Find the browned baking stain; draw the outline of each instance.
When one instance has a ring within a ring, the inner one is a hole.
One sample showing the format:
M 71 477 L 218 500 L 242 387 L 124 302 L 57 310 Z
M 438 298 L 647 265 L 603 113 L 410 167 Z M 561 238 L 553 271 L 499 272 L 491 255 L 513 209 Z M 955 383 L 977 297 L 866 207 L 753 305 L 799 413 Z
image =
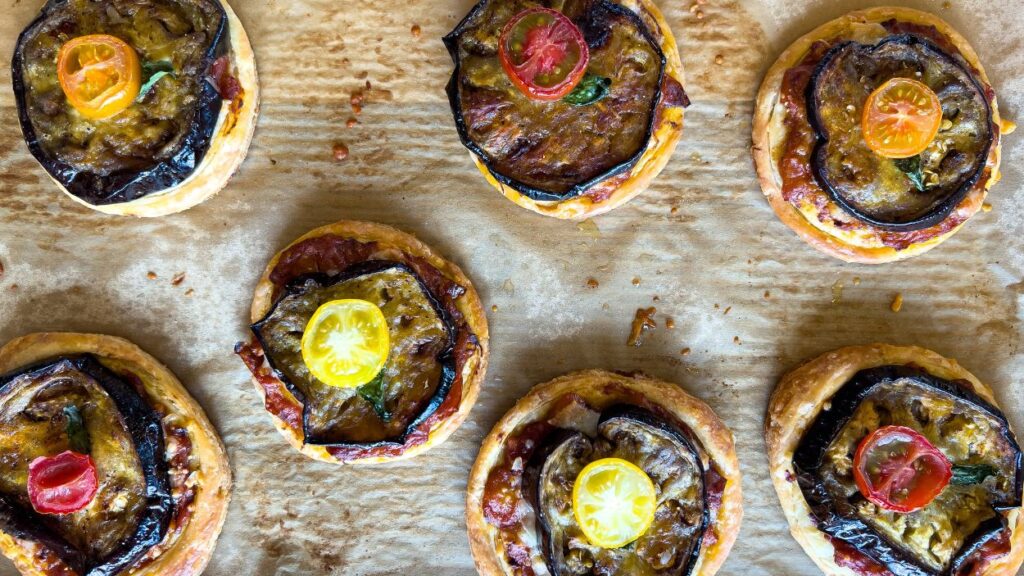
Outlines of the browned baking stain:
M 657 327 L 654 317 L 656 310 L 655 306 L 647 308 L 638 308 L 632 322 L 630 334 L 627 340 L 627 346 L 637 347 L 641 346 L 643 337 L 648 330 L 652 330 Z
M 421 29 L 420 25 L 416 24 L 413 24 L 411 28 L 411 33 L 414 38 L 420 38 L 421 34 Z
M 596 289 L 599 285 L 599 284 L 598 280 L 592 277 L 586 281 L 586 286 L 591 289 Z

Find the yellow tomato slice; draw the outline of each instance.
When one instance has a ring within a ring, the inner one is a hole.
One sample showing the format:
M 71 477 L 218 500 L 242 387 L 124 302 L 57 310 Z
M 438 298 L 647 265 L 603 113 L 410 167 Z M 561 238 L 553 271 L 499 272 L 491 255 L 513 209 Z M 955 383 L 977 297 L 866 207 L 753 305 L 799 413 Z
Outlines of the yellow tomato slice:
M 97 34 L 74 38 L 61 47 L 58 57 L 58 80 L 70 104 L 84 116 L 91 119 L 104 119 L 115 115 L 127 108 L 138 96 L 141 86 L 141 67 L 137 53 L 127 43 L 111 35 Z
M 383 368 L 389 354 L 390 345 L 388 325 L 381 309 L 372 303 L 356 299 L 342 299 L 328 302 L 319 307 L 306 325 L 301 342 L 301 349 L 303 360 L 313 376 L 327 385 L 339 387 L 357 387 L 372 381 Z
M 573 511 L 577 522 L 587 539 L 594 545 L 608 549 L 620 548 L 634 541 L 646 532 L 653 520 L 657 504 L 655 487 L 649 476 L 641 469 L 628 461 L 617 458 L 606 458 L 591 463 L 582 470 L 575 481 L 572 498 Z
M 897 159 L 915 156 L 927 149 L 937 134 L 942 122 L 942 112 L 940 100 L 933 90 L 923 83 L 907 78 L 893 78 L 878 87 L 868 98 L 862 114 L 862 129 L 865 141 L 871 150 L 884 157 Z

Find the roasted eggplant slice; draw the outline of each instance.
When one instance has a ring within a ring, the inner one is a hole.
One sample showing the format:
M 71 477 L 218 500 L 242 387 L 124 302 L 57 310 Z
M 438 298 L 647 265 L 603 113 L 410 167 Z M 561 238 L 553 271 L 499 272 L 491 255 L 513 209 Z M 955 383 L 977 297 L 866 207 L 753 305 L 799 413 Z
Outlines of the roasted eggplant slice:
M 388 443 L 402 444 L 406 436 L 434 412 L 447 395 L 455 376 L 453 351 L 455 332 L 451 318 L 412 269 L 400 263 L 383 261 L 371 261 L 352 266 L 336 276 L 308 275 L 292 280 L 267 316 L 251 326 L 277 375 L 303 404 L 303 425 L 306 443 L 325 445 L 357 445 Z M 389 323 L 391 347 L 390 357 L 377 381 L 358 388 L 329 387 L 311 375 L 302 357 L 301 342 L 303 331 L 315 311 L 326 302 L 347 298 L 365 300 L 379 307 Z
M 75 196 L 94 206 L 129 202 L 178 185 L 191 176 L 208 151 L 222 105 L 222 97 L 209 77 L 212 63 L 228 50 L 227 16 L 217 0 L 49 0 L 39 17 L 19 36 L 13 59 L 12 72 L 20 123 L 30 151 L 54 179 Z M 93 34 L 109 34 L 126 42 L 139 54 L 144 80 L 157 78 L 157 82 L 121 113 L 103 120 L 90 120 L 72 108 L 58 81 L 58 52 L 67 40 Z
M 108 576 L 122 573 L 163 539 L 174 511 L 165 459 L 161 418 L 133 386 L 87 355 L 60 359 L 0 378 L 0 430 L 0 523 L 5 533 L 42 544 L 82 576 Z M 80 414 L 91 441 L 91 453 L 101 484 L 90 505 L 75 513 L 60 515 L 45 515 L 35 512 L 27 494 L 28 464 L 36 458 L 66 451 L 73 445 L 65 428 L 67 407 L 73 407 Z
M 643 154 L 652 136 L 661 95 L 666 58 L 642 19 L 633 12 L 609 0 L 570 0 L 565 2 L 516 0 L 482 0 L 444 40 L 456 67 L 447 90 L 460 139 L 498 181 L 537 201 L 561 201 L 580 195 L 598 183 L 631 169 Z M 514 85 L 504 70 L 498 54 L 499 37 L 506 23 L 521 11 L 538 6 L 557 9 L 575 23 L 582 32 L 591 54 L 586 74 L 610 90 L 598 104 L 582 105 L 564 100 L 547 101 L 528 98 Z
M 836 395 L 805 433 L 793 456 L 798 482 L 820 530 L 855 547 L 897 575 L 954 575 L 979 545 L 1009 528 L 1001 511 L 1021 506 L 1022 474 L 1022 453 L 1001 412 L 972 392 L 967 382 L 942 380 L 921 369 L 909 366 L 886 366 L 859 371 Z M 990 472 L 972 482 L 949 484 L 928 506 L 905 514 L 887 510 L 868 501 L 858 491 L 853 472 L 853 456 L 861 439 L 881 427 L 892 425 L 913 428 L 940 450 L 955 466 L 984 467 Z
M 851 41 L 835 45 L 818 64 L 808 87 L 807 101 L 809 116 L 817 138 L 812 160 L 813 172 L 818 182 L 843 209 L 864 222 L 887 230 L 915 230 L 930 227 L 946 218 L 975 185 L 983 173 L 995 135 L 989 97 L 967 65 L 928 40 L 913 34 L 888 36 L 873 46 Z M 860 126 L 864 105 L 874 90 L 892 78 L 910 78 L 926 84 L 939 97 L 943 118 L 942 128 L 930 146 L 918 156 L 896 161 L 874 153 L 865 142 Z
M 649 412 L 630 406 L 615 406 L 603 412 L 595 437 L 580 432 L 552 434 L 545 447 L 535 453 L 528 466 L 524 491 L 537 512 L 548 566 L 554 576 L 572 576 L 590 574 L 635 574 L 677 576 L 690 574 L 698 558 L 709 515 L 705 499 L 704 467 L 697 451 L 684 434 Z M 584 535 L 574 517 L 572 495 L 574 481 L 586 465 L 602 458 L 619 458 L 635 464 L 650 476 L 656 487 L 657 509 L 652 524 L 636 542 L 622 548 L 607 549 L 592 545 Z

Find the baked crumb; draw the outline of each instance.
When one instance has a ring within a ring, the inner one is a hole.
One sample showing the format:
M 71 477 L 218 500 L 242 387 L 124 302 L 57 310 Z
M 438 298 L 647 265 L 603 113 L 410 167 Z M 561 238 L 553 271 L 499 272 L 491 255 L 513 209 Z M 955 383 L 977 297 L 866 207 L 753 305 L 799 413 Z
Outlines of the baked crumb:
M 904 299 L 902 293 L 897 293 L 890 304 L 890 308 L 892 312 L 897 313 L 901 310 L 903 303 Z
M 194 295 L 195 291 L 194 289 L 190 288 L 189 289 L 185 291 L 184 295 L 187 297 L 191 297 Z
M 633 319 L 630 334 L 627 340 L 627 346 L 637 347 L 641 346 L 644 333 L 657 327 L 654 317 L 656 310 L 655 306 L 647 308 L 638 308 Z
M 497 312 L 499 308 L 497 308 L 499 307 L 495 304 L 491 306 L 491 311 L 493 312 Z
M 598 287 L 599 287 L 599 281 L 592 277 L 586 281 L 586 284 L 587 288 L 594 289 Z
M 680 351 L 680 353 L 681 355 L 686 356 L 690 354 L 691 353 L 691 349 L 688 347 L 684 348 Z
M 353 128 L 354 127 L 358 124 L 358 120 L 354 117 L 350 117 L 346 122 L 346 126 L 349 128 Z
M 150 280 L 154 280 L 158 278 L 157 274 L 153 271 L 148 271 L 146 277 Z
M 172 277 L 171 284 L 173 286 L 177 286 L 181 284 L 184 280 L 186 275 L 185 272 L 179 272 Z
M 414 23 L 411 27 L 411 33 L 414 38 L 420 38 L 422 31 L 420 25 Z
M 632 280 L 632 285 L 637 286 L 639 286 L 641 283 L 641 279 L 638 277 L 634 277 Z
M 770 299 L 771 295 L 770 291 L 766 290 L 763 295 L 764 299 Z
M 349 155 L 349 151 L 348 146 L 340 142 L 333 145 L 332 152 L 334 160 L 338 162 L 346 160 Z
M 673 318 L 670 317 L 665 320 L 665 324 L 666 328 L 670 330 L 675 328 L 675 323 Z

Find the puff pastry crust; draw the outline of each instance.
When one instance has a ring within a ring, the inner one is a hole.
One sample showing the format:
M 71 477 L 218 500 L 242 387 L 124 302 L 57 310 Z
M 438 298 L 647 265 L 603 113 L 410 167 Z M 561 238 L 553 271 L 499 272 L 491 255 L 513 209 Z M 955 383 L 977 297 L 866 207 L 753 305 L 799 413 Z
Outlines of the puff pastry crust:
M 429 247 L 412 236 L 386 225 L 354 221 L 341 221 L 314 230 L 297 239 L 275 255 L 266 268 L 256 287 L 250 312 L 253 324 L 264 317 L 273 306 L 275 286 L 270 277 L 282 255 L 288 248 L 309 239 L 327 235 L 333 235 L 365 242 L 376 242 L 385 250 L 394 250 L 400 253 L 424 259 L 446 277 L 464 288 L 465 292 L 455 303 L 480 344 L 478 350 L 465 362 L 463 371 L 462 399 L 456 412 L 432 426 L 426 442 L 407 448 L 398 456 L 376 456 L 345 460 L 344 464 L 369 464 L 409 458 L 445 441 L 465 420 L 477 399 L 486 371 L 489 350 L 487 321 L 481 301 L 471 282 L 458 266 L 436 254 Z M 316 460 L 332 463 L 344 463 L 340 459 L 332 455 L 324 445 L 304 444 L 303 431 L 290 425 L 276 414 L 271 412 L 275 427 L 295 449 Z M 265 403 L 267 391 L 254 376 L 251 380 Z M 299 402 L 282 382 L 279 391 L 291 401 Z
M 683 107 L 669 107 L 661 110 L 646 150 L 634 166 L 627 174 L 607 179 L 593 188 L 592 191 L 609 188 L 613 190 L 610 194 L 602 193 L 605 199 L 597 200 L 587 194 L 556 202 L 536 201 L 497 181 L 476 154 L 470 153 L 477 167 L 489 182 L 507 198 L 522 207 L 543 215 L 562 219 L 583 220 L 607 212 L 628 202 L 647 188 L 668 162 L 682 134 L 684 111 Z M 684 85 L 684 72 L 676 41 L 668 25 L 660 11 L 652 0 L 615 0 L 620 4 L 640 15 L 645 22 L 656 24 L 657 30 L 652 30 L 666 59 L 665 73 Z
M 675 385 L 642 375 L 626 375 L 600 370 L 588 370 L 569 374 L 536 386 L 502 417 L 485 439 L 472 469 L 467 489 L 466 516 L 472 553 L 478 572 L 483 576 L 506 576 L 510 574 L 503 560 L 504 550 L 497 549 L 495 538 L 498 529 L 485 520 L 483 508 L 484 489 L 490 472 L 501 461 L 508 436 L 523 426 L 544 419 L 555 402 L 569 394 L 576 394 L 595 409 L 602 409 L 627 400 L 629 395 L 639 395 L 666 411 L 688 427 L 725 480 L 721 504 L 717 517 L 711 520 L 718 540 L 709 546 L 703 546 L 697 564 L 691 573 L 696 576 L 709 576 L 715 574 L 727 557 L 737 536 L 742 518 L 741 478 L 732 433 L 707 405 Z
M 810 509 L 796 481 L 793 465 L 793 455 L 805 431 L 832 396 L 859 371 L 879 366 L 913 364 L 940 378 L 951 380 L 966 380 L 972 384 L 975 393 L 993 405 L 997 405 L 991 390 L 955 361 L 923 348 L 882 344 L 841 348 L 810 360 L 784 376 L 775 389 L 770 399 L 765 426 L 765 434 L 772 480 L 794 537 L 823 572 L 831 576 L 861 576 L 849 568 L 839 566 L 834 559 L 834 547 L 813 522 Z M 1024 561 L 1024 514 L 1018 509 L 1010 513 L 1007 524 L 1011 527 L 1010 552 L 987 566 L 983 573 L 975 576 L 1013 575 Z
M 191 459 L 196 463 L 194 472 L 196 476 L 194 508 L 187 524 L 169 547 L 153 560 L 145 561 L 141 568 L 132 572 L 133 576 L 195 576 L 202 573 L 209 561 L 224 523 L 231 494 L 231 473 L 224 448 L 218 434 L 202 409 L 172 373 L 161 363 L 129 341 L 113 336 L 70 333 L 36 333 L 12 340 L 0 349 L 0 373 L 9 373 L 42 361 L 64 355 L 92 354 L 108 367 L 128 371 L 139 378 L 148 397 L 158 403 L 167 416 L 171 416 L 187 430 L 191 443 Z M 35 542 L 17 539 L 0 531 L 0 552 L 12 560 L 24 576 L 48 576 L 35 559 L 40 547 Z
M 851 36 L 856 26 L 891 20 L 934 27 L 947 37 L 965 59 L 977 72 L 978 79 L 988 85 L 989 81 L 977 54 L 966 39 L 942 19 L 929 13 L 902 7 L 877 7 L 851 13 L 824 24 L 800 38 L 782 53 L 766 74 L 757 97 L 753 123 L 753 156 L 762 190 L 777 217 L 810 245 L 825 253 L 848 262 L 881 263 L 905 259 L 930 250 L 957 232 L 967 220 L 981 209 L 989 189 L 1000 179 L 1001 138 L 997 136 L 985 165 L 986 174 L 953 211 L 963 217 L 963 222 L 949 230 L 900 250 L 889 246 L 866 246 L 857 244 L 849 233 L 829 224 L 815 222 L 784 198 L 778 164 L 787 135 L 783 122 L 786 112 L 779 99 L 785 72 L 798 65 L 806 56 L 815 42 Z M 1007 128 L 1000 119 L 996 98 L 993 93 L 991 103 L 993 122 L 1007 133 Z

